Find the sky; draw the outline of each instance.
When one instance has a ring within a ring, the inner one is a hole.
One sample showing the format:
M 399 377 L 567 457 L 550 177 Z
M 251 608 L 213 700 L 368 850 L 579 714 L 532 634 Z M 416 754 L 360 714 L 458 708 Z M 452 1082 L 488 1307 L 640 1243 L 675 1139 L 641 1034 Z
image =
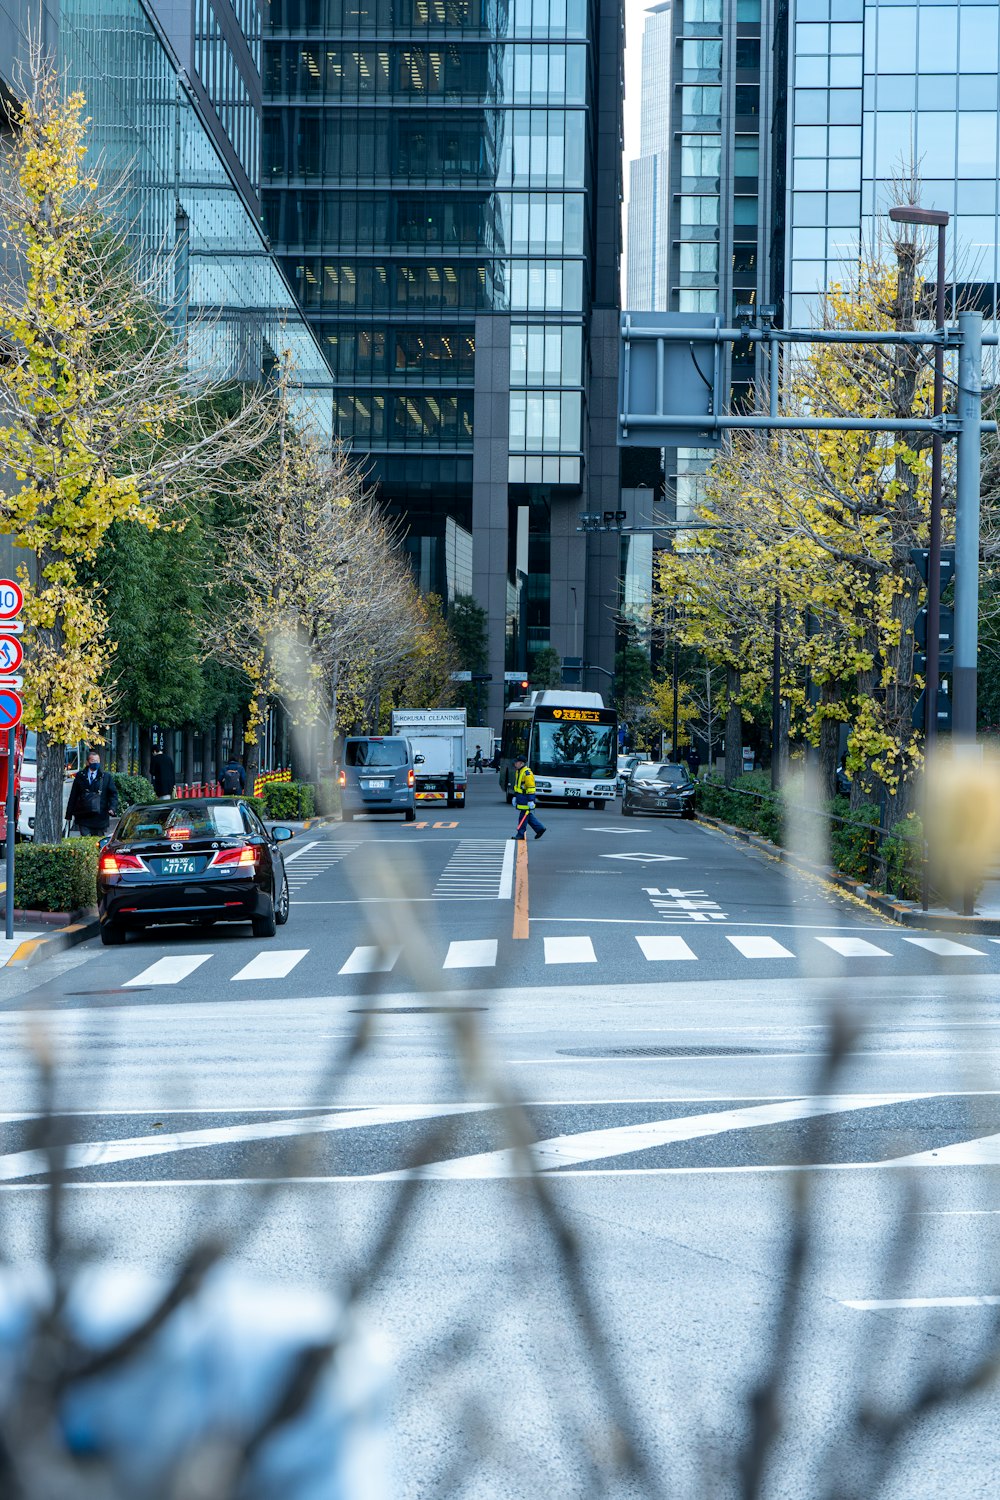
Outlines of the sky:
M 624 299 L 626 282 L 627 224 L 629 162 L 638 155 L 640 135 L 641 63 L 641 42 L 646 12 L 656 0 L 624 0 L 626 32 L 624 114 L 624 160 L 623 169 L 625 201 L 623 207 L 623 242 L 626 247 L 622 265 L 622 294 Z

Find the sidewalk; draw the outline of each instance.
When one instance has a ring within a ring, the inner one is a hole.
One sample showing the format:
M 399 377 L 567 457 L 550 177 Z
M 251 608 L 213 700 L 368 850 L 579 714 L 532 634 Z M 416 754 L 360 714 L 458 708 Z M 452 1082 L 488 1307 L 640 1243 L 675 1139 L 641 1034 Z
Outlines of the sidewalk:
M 44 936 L 43 932 L 36 930 L 26 930 L 16 929 L 12 939 L 0 938 L 0 967 L 7 966 L 17 951 L 23 943 L 36 940 Z

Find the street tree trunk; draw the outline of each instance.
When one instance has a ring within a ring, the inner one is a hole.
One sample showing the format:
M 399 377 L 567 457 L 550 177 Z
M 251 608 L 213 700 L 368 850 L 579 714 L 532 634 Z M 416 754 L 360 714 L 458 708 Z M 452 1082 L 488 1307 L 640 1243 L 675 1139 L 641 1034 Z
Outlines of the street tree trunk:
M 727 707 L 725 729 L 725 762 L 724 777 L 726 785 L 731 785 L 742 773 L 742 718 L 739 700 L 741 677 L 739 669 L 727 664 L 726 672 L 727 694 Z
M 821 720 L 819 742 L 819 770 L 822 795 L 826 799 L 832 799 L 836 794 L 836 770 L 839 757 L 840 721 L 832 716 L 824 715 Z M 823 681 L 820 690 L 822 705 L 835 703 L 839 697 L 839 686 L 834 680 Z
M 62 838 L 63 818 L 63 794 L 65 763 L 65 752 L 63 744 L 58 740 L 53 741 L 41 730 L 37 737 L 37 776 L 34 837 L 37 843 L 47 844 L 56 843 Z
M 115 746 L 114 759 L 115 769 L 121 773 L 127 773 L 129 769 L 128 758 L 128 752 L 130 736 L 130 723 L 120 721 L 115 727 Z
M 150 780 L 151 774 L 152 740 L 151 729 L 145 725 L 140 725 L 139 732 L 139 773 Z
M 195 733 L 193 725 L 184 725 L 183 734 L 183 781 L 190 786 L 194 780 L 194 769 L 195 753 L 194 737 Z

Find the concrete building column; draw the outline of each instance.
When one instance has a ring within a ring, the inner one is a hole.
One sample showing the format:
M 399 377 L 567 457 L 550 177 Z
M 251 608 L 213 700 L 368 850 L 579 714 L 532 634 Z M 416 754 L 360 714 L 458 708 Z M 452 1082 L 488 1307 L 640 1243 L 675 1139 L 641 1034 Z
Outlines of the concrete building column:
M 472 513 L 473 545 L 473 596 L 488 613 L 488 671 L 493 675 L 483 699 L 487 705 L 487 722 L 498 734 L 503 717 L 507 586 L 509 549 L 509 515 L 508 498 L 510 318 L 490 314 L 477 317 L 475 327 L 475 360 Z

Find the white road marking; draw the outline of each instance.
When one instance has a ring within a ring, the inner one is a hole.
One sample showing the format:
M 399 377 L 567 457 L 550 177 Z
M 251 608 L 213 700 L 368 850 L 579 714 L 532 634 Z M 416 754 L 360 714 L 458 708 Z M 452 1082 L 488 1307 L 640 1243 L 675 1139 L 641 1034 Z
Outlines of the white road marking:
M 656 853 L 646 853 L 638 851 L 630 852 L 600 855 L 600 858 L 634 862 L 642 864 L 648 864 L 662 862 L 684 861 L 687 857 Z
M 237 973 L 233 977 L 233 982 L 247 980 L 260 980 L 286 977 L 292 970 L 308 953 L 308 949 L 295 950 L 279 949 L 259 953 Z
M 254 1123 L 108 1141 L 70 1145 L 65 1151 L 65 1169 L 70 1170 L 154 1157 L 180 1151 L 223 1145 L 367 1128 L 494 1109 L 494 1104 L 461 1103 L 449 1105 L 407 1106 L 380 1106 L 356 1109 L 347 1108 L 333 1113 Z M 50 1170 L 50 1160 L 44 1151 L 30 1150 L 0 1156 L 0 1181 L 44 1174 Z
M 676 1143 L 703 1139 L 730 1132 L 934 1097 L 927 1093 L 846 1095 L 805 1097 L 725 1111 L 575 1133 L 533 1143 L 527 1152 L 509 1148 L 430 1164 L 418 1170 L 419 1177 L 474 1179 L 521 1176 L 610 1159 Z M 380 1180 L 400 1179 L 413 1174 L 405 1170 L 376 1174 Z M 649 1169 L 667 1171 L 678 1169 Z
M 597 961 L 592 942 L 588 936 L 570 936 L 566 937 L 544 937 L 544 956 L 546 964 L 592 963 Z
M 187 977 L 210 958 L 211 954 L 179 955 L 161 958 L 130 980 L 125 981 L 124 988 L 132 987 L 173 984 L 178 983 Z
M 614 826 L 588 827 L 585 831 L 636 836 L 642 835 L 643 830 L 634 828 Z
M 827 937 L 819 936 L 818 941 L 824 944 L 843 957 L 853 957 L 890 956 L 888 951 L 860 938 L 854 937 Z
M 319 842 L 318 840 L 313 840 L 290 854 L 284 856 L 284 862 L 286 866 L 290 863 L 300 858 L 310 850 L 316 848 Z
M 950 1308 L 1000 1306 L 1000 1295 L 984 1295 L 948 1296 L 887 1299 L 841 1299 L 841 1305 L 856 1310 L 868 1311 L 873 1310 L 896 1310 L 934 1308 Z
M 497 961 L 498 939 L 464 940 L 451 942 L 443 965 L 445 969 L 476 968 L 494 967 Z
M 1000 1134 L 991 1134 L 982 1137 L 892 1159 L 892 1166 L 967 1166 L 1000 1165 Z
M 904 941 L 941 956 L 987 956 L 983 951 L 952 940 L 944 937 L 918 936 L 905 936 Z
M 490 897 L 504 899 L 505 888 L 512 879 L 513 866 L 508 852 L 512 847 L 508 839 L 464 839 L 459 842 L 434 887 L 432 894 L 436 899 L 459 899 L 467 897 Z
M 771 937 L 760 935 L 727 935 L 728 941 L 744 957 L 749 959 L 788 958 L 794 957 L 793 953 Z
M 354 948 L 350 956 L 337 973 L 342 974 L 363 974 L 391 972 L 400 955 L 401 949 L 397 947 L 385 950 L 375 946 L 359 946 Z
M 694 960 L 698 957 L 690 948 L 683 938 L 674 936 L 654 935 L 636 935 L 636 941 L 647 960 L 653 961 L 670 960 Z

